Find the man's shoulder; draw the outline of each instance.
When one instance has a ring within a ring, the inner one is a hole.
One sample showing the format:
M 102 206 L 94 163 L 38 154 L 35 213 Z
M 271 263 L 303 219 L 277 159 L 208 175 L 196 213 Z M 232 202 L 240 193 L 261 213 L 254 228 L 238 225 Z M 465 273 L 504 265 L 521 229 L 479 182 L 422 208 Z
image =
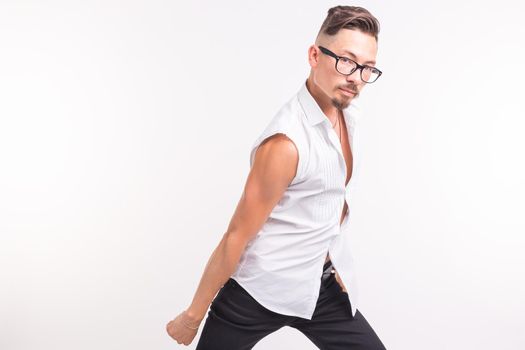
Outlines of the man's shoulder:
M 267 152 L 277 156 L 290 158 L 291 157 L 295 158 L 298 152 L 295 143 L 292 138 L 288 135 L 284 133 L 277 132 L 264 139 L 260 144 L 260 148 L 266 148 Z

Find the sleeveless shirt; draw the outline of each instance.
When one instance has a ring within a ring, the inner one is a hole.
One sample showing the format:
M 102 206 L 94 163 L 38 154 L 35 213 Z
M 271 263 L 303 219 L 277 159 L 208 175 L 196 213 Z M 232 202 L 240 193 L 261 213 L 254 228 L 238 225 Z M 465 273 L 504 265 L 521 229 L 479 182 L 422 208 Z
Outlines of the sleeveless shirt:
M 282 106 L 253 144 L 250 154 L 250 166 L 252 165 L 257 148 L 267 138 L 277 133 L 284 134 L 293 141 L 298 151 L 299 159 L 296 175 L 258 233 L 247 245 L 232 276 L 255 300 L 268 309 L 277 313 L 311 319 L 318 299 L 323 267 L 327 253 L 346 288 L 353 317 L 357 309 L 358 290 L 350 237 L 351 194 L 355 186 L 360 160 L 356 147 L 356 123 L 360 116 L 360 111 L 354 100 L 342 113 L 347 126 L 348 138 L 353 158 L 352 175 L 349 183 L 345 186 L 347 168 L 339 139 L 330 122 L 308 90 L 305 82 L 294 96 Z M 349 208 L 340 226 L 340 220 L 345 199 Z

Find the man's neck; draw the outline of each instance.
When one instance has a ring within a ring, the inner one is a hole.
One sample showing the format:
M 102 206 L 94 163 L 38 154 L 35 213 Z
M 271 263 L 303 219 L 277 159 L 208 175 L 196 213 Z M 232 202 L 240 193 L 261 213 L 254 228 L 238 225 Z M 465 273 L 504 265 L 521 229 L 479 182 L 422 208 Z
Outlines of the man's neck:
M 313 84 L 310 77 L 309 77 L 306 82 L 307 89 L 315 100 L 326 117 L 328 118 L 332 125 L 336 122 L 339 112 L 339 110 L 334 106 L 332 104 L 329 98 L 320 90 L 316 88 L 315 84 Z

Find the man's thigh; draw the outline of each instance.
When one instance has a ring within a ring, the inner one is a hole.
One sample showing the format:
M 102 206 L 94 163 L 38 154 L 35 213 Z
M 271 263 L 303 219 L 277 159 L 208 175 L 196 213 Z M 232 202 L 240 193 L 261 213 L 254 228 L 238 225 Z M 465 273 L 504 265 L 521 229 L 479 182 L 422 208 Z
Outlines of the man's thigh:
M 221 289 L 211 304 L 196 350 L 244 350 L 251 349 L 256 343 L 269 334 L 276 331 L 288 323 L 292 317 L 276 313 L 267 309 L 260 304 L 245 290 L 233 279 L 230 278 Z
M 352 316 L 351 306 L 346 291 L 344 293 L 332 274 L 329 280 L 323 283 L 314 313 L 311 320 L 299 318 L 288 325 L 297 329 L 310 339 L 312 342 L 322 350 L 385 350 L 385 347 L 375 332 L 362 314 L 357 309 L 355 317 Z

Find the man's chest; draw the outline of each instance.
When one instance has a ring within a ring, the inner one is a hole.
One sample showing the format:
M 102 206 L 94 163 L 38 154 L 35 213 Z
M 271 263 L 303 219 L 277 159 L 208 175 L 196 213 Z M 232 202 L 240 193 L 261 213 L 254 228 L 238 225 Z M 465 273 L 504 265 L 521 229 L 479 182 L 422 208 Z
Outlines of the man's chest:
M 341 147 L 346 167 L 346 171 L 347 175 L 345 181 L 345 188 L 351 178 L 353 167 L 353 155 L 351 149 L 349 137 L 347 130 L 346 123 L 343 122 L 341 126 L 342 126 L 341 139 L 340 138 Z
M 315 130 L 309 137 L 310 149 L 307 170 L 309 182 L 315 189 L 330 192 L 336 191 L 337 192 L 344 191 L 352 175 L 353 163 L 353 155 L 351 149 L 351 143 L 345 126 L 342 128 L 341 139 L 335 130 L 323 127 Z

